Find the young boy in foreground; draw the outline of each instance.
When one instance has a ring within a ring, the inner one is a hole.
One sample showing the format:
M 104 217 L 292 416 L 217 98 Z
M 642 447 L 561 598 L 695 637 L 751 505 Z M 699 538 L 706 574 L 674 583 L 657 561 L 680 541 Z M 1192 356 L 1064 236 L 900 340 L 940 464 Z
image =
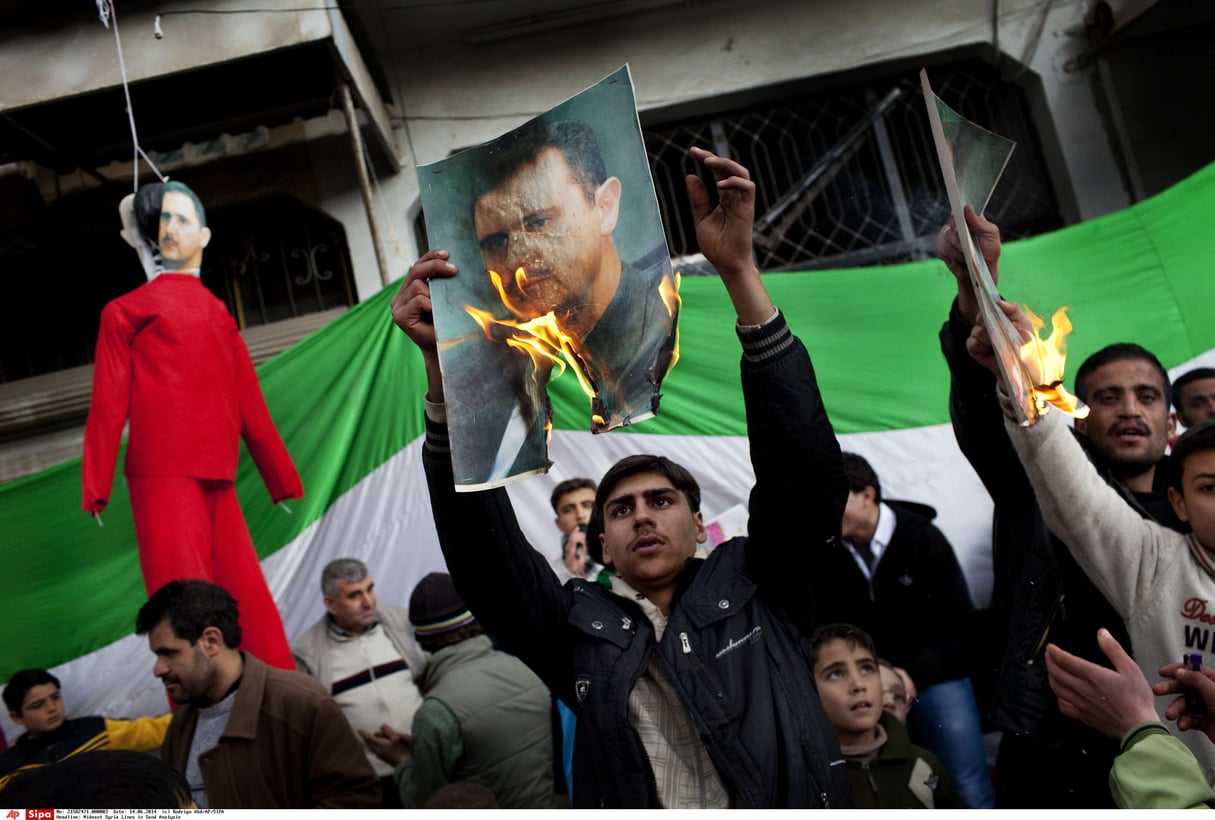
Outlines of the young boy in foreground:
M 943 766 L 930 752 L 911 743 L 903 726 L 895 716 L 884 711 L 882 689 L 876 651 L 871 638 L 859 628 L 844 624 L 835 624 L 816 629 L 812 642 L 815 680 L 824 709 L 837 735 L 845 759 L 854 808 L 962 808 Z

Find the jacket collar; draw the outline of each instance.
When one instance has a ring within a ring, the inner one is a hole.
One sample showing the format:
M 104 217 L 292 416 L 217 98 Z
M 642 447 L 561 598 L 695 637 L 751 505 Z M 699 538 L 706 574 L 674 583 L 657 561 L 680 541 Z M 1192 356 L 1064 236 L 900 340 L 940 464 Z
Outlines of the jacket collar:
M 348 640 L 360 637 L 369 633 L 381 623 L 377 613 L 377 618 L 364 632 L 357 634 L 348 631 L 338 625 L 330 613 L 326 612 L 324 617 L 329 635 L 336 640 Z
M 617 574 L 613 573 L 609 579 L 610 589 L 615 596 L 632 602 L 641 609 L 654 628 L 657 640 L 661 640 L 669 617 L 665 615 L 642 593 L 638 591 Z M 698 543 L 692 557 L 686 562 L 671 600 L 670 611 L 675 612 L 676 606 L 697 576 L 700 567 L 713 551 L 713 547 L 705 543 Z
M 1215 556 L 1205 548 L 1199 542 L 1191 531 L 1186 537 L 1191 552 L 1197 562 L 1210 577 L 1215 578 Z
M 877 757 L 881 749 L 888 742 L 888 734 L 880 721 L 874 728 L 874 736 L 870 741 L 852 745 L 841 744 L 841 752 L 847 760 L 852 761 L 868 762 Z
M 54 730 L 42 734 L 35 738 L 31 737 L 28 732 L 21 734 L 11 745 L 29 750 L 53 744 L 69 736 L 74 729 L 73 719 L 65 718 L 62 724 Z
M 241 651 L 244 667 L 240 685 L 236 692 L 232 711 L 222 737 L 252 740 L 256 737 L 259 716 L 263 702 L 268 672 L 268 666 L 250 654 Z
M 442 648 L 431 655 L 418 682 L 420 690 L 425 694 L 436 684 L 439 678 L 451 668 L 458 666 L 473 658 L 489 654 L 493 649 L 490 638 L 482 634 Z
M 871 761 L 879 757 L 885 761 L 915 757 L 915 753 L 905 727 L 890 713 L 883 711 L 877 726 L 877 742 L 856 747 L 841 747 L 843 754 L 850 759 Z

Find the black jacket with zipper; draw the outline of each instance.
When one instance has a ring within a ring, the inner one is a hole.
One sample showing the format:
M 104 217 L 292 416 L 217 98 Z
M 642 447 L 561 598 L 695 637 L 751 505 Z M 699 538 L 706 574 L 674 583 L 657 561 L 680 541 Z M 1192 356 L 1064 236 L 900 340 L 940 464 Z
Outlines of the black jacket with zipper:
M 832 544 L 825 552 L 824 561 L 830 583 L 821 589 L 819 611 L 822 619 L 858 625 L 872 637 L 880 657 L 906 669 L 920 692 L 938 683 L 970 676 L 967 653 L 958 651 L 974 609 L 965 578 L 950 542 L 931 522 L 937 511 L 924 504 L 884 499 L 895 515 L 896 525 L 890 541 L 881 554 L 871 581 L 867 578 L 844 543 Z
M 866 761 L 851 757 L 845 758 L 855 809 L 955 809 L 966 808 L 961 802 L 945 768 L 933 754 L 926 749 L 912 744 L 903 725 L 890 712 L 883 712 L 879 721 L 888 738 L 873 759 Z
M 816 571 L 816 550 L 806 548 L 809 540 L 837 540 L 847 491 L 837 442 L 823 406 L 807 352 L 779 317 L 759 330 L 740 334 L 744 350 L 742 377 L 756 485 L 751 493 L 749 535 L 723 544 L 706 559 L 690 559 L 679 582 L 662 642 L 639 607 L 600 585 L 574 578 L 562 588 L 548 564 L 525 540 L 504 490 L 454 493 L 444 427 L 429 422 L 423 457 L 440 542 L 457 589 L 478 619 L 542 678 L 578 715 L 574 759 L 574 807 L 659 807 L 654 776 L 639 736 L 628 720 L 628 695 L 653 656 L 689 712 L 724 783 L 742 805 L 752 807 L 848 807 L 849 795 L 842 757 L 814 687 L 808 643 L 800 630 L 815 622 L 805 581 Z

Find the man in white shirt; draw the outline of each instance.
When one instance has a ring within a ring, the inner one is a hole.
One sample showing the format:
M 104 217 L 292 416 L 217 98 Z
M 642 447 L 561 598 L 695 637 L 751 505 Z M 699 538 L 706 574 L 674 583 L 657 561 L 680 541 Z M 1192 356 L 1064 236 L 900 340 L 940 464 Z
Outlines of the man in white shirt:
M 422 700 L 416 681 L 426 657 L 417 646 L 407 612 L 399 608 L 378 607 L 374 580 L 363 562 L 353 558 L 340 558 L 329 563 L 322 572 L 321 584 L 327 613 L 292 644 L 292 653 L 298 669 L 318 679 L 341 708 L 355 732 L 362 728 L 374 733 L 382 725 L 409 726 Z M 385 808 L 396 807 L 400 795 L 392 779 L 392 768 L 367 748 L 367 758 L 382 781 Z

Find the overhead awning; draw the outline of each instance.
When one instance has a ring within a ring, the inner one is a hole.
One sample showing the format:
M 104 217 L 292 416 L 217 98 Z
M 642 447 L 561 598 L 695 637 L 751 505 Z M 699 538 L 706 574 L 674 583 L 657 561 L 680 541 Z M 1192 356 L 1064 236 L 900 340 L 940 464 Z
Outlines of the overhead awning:
M 400 167 L 388 114 L 366 63 L 340 11 L 284 2 L 259 3 L 257 8 L 234 2 L 216 2 L 190 8 L 171 4 L 139 4 L 136 11 L 123 15 L 123 5 L 118 6 L 123 55 L 140 142 L 147 152 L 172 153 L 186 143 L 207 143 L 224 134 L 238 134 L 303 118 L 322 116 L 339 105 L 334 90 L 347 82 L 366 117 L 367 142 L 393 171 Z M 79 3 L 76 13 L 0 31 L 0 163 L 31 160 L 60 173 L 100 168 L 112 162 L 130 160 L 133 152 L 115 36 L 98 20 L 93 4 Z M 163 38 L 153 35 L 158 13 Z

